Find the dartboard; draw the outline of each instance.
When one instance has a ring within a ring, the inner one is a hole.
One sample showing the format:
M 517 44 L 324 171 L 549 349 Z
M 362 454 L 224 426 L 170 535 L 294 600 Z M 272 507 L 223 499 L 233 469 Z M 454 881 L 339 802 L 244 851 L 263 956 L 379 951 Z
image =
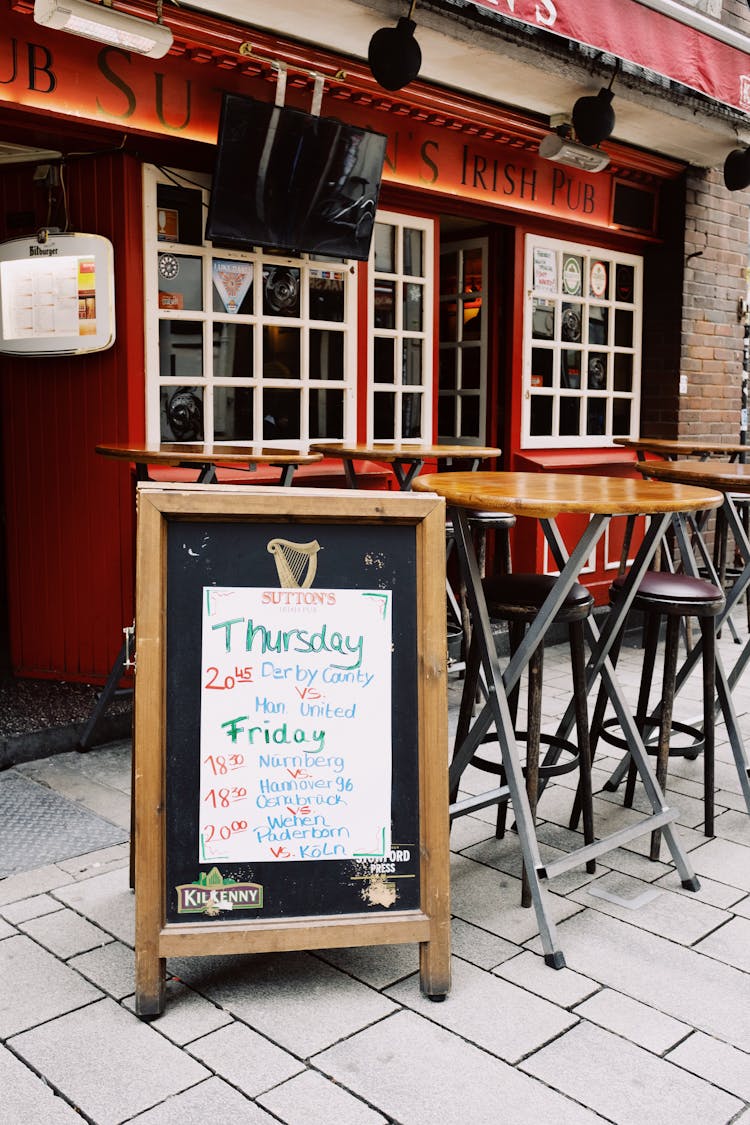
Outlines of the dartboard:
M 177 276 L 179 269 L 179 263 L 177 258 L 171 254 L 163 254 L 159 256 L 158 266 L 160 275 L 164 278 L 170 280 Z

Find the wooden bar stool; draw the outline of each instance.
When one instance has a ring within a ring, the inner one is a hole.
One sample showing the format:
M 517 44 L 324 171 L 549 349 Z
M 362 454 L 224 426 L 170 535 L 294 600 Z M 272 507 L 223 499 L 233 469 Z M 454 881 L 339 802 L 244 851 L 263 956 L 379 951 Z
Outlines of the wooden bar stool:
M 532 818 L 535 819 L 540 779 L 560 775 L 578 768 L 580 776 L 578 791 L 583 813 L 585 843 L 594 843 L 593 814 L 583 623 L 590 614 L 595 600 L 589 591 L 580 584 L 574 584 L 553 621 L 568 626 L 578 745 L 541 731 L 544 643 L 538 644 L 528 666 L 527 731 L 515 731 L 516 740 L 526 743 L 526 760 L 523 770 Z M 485 578 L 483 585 L 490 621 L 507 621 L 511 655 L 518 649 L 527 626 L 534 620 L 556 581 L 555 575 L 509 574 Z M 475 695 L 480 688 L 480 667 L 478 647 L 472 640 L 467 661 L 466 678 L 460 707 L 455 745 L 459 748 L 468 734 Z M 501 784 L 505 783 L 502 762 L 475 754 L 470 763 L 480 770 L 501 776 Z M 505 831 L 507 800 L 498 802 L 496 836 L 501 839 Z M 507 697 L 514 726 L 517 718 L 519 688 L 517 684 Z M 540 746 L 543 742 L 553 753 L 555 764 L 540 764 Z M 522 906 L 531 906 L 530 888 L 524 871 L 522 890 Z M 496 742 L 496 735 L 490 732 L 483 738 L 482 743 Z M 595 872 L 595 860 L 586 863 L 587 872 Z M 456 793 L 451 793 L 451 801 L 456 800 Z
M 713 836 L 714 803 L 715 619 L 724 607 L 725 599 L 720 588 L 708 580 L 679 573 L 650 571 L 644 576 L 631 607 L 642 612 L 645 619 L 645 638 L 642 669 L 636 713 L 636 723 L 648 752 L 656 757 L 656 776 L 661 788 L 666 789 L 669 755 L 695 758 L 702 750 L 704 757 L 704 835 Z M 684 620 L 694 616 L 700 624 L 702 643 L 703 729 L 673 719 L 677 671 L 680 627 Z M 665 617 L 666 631 L 661 700 L 654 712 L 649 716 L 648 705 L 661 626 Z M 616 719 L 601 722 L 603 708 L 600 695 L 592 723 L 592 746 L 595 750 L 597 738 L 626 750 L 627 743 L 611 730 L 618 725 Z M 630 760 L 624 802 L 627 807 L 632 807 L 637 770 Z M 655 830 L 651 836 L 650 858 L 655 861 L 659 857 L 660 831 Z M 625 579 L 620 576 L 610 587 L 610 603 L 616 604 Z M 615 791 L 624 773 L 619 766 L 604 787 Z M 672 745 L 675 733 L 685 735 L 693 740 L 687 745 Z M 656 743 L 650 734 L 657 730 Z M 615 661 L 619 648 L 611 655 Z

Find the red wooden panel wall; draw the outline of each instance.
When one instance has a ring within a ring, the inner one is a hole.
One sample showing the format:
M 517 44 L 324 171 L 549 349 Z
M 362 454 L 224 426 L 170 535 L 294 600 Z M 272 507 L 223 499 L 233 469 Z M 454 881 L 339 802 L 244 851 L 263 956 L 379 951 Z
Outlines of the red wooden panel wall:
M 64 171 L 70 230 L 107 236 L 114 244 L 117 338 L 113 348 L 93 355 L 21 359 L 0 355 L 0 398 L 11 659 L 14 675 L 86 681 L 100 680 L 107 675 L 122 641 L 122 626 L 132 622 L 134 501 L 128 466 L 99 457 L 94 450 L 98 441 L 135 439 L 143 435 L 144 403 L 141 171 L 138 162 L 122 154 L 70 158 Z M 32 168 L 11 168 L 0 173 L 0 224 L 3 239 L 29 233 L 14 226 L 20 214 L 35 208 L 37 227 L 47 222 L 47 191 L 32 184 Z M 62 194 L 57 191 L 53 221 L 61 227 Z

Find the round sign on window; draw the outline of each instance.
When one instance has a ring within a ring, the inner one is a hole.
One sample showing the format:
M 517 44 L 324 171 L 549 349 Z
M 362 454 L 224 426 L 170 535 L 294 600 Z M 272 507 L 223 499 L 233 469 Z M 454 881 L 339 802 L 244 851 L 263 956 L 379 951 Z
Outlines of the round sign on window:
M 563 289 L 566 294 L 571 295 L 579 295 L 581 292 L 581 266 L 580 259 L 573 257 L 568 257 L 564 259 L 563 270 Z
M 591 263 L 590 276 L 590 287 L 592 296 L 599 298 L 605 298 L 607 289 L 607 265 L 599 260 Z

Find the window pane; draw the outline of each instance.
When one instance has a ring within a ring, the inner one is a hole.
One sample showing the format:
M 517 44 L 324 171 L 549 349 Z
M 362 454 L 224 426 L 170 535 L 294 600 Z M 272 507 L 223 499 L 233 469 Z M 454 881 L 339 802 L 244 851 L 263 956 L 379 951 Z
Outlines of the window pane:
M 454 295 L 457 293 L 458 279 L 458 254 L 454 252 L 442 254 L 440 260 L 440 296 Z
M 576 390 L 580 388 L 581 382 L 580 374 L 581 368 L 581 351 L 566 349 L 561 354 L 561 387 Z
M 590 390 L 605 390 L 607 385 L 607 355 L 600 353 L 590 353 L 588 361 L 588 370 L 587 385 Z
M 309 335 L 309 378 L 314 379 L 344 380 L 344 336 L 342 332 L 311 329 Z
M 552 397 L 547 395 L 537 395 L 532 398 L 531 403 L 530 434 L 536 436 L 550 436 L 552 432 Z
M 531 383 L 532 386 L 541 386 L 552 387 L 553 362 L 554 354 L 551 349 L 532 348 Z
M 605 308 L 597 306 L 589 306 L 588 340 L 589 344 L 606 345 L 608 341 L 608 328 L 609 310 Z
M 403 272 L 407 275 L 420 277 L 424 276 L 423 253 L 423 231 L 405 228 L 403 232 L 403 251 L 404 255 Z
M 213 323 L 213 340 L 214 378 L 220 379 L 233 377 L 250 378 L 253 374 L 253 326 L 248 324 Z
M 386 273 L 395 273 L 395 227 L 381 223 L 375 223 L 373 240 L 374 246 L 374 263 L 376 271 Z
M 392 338 L 374 337 L 374 382 L 393 384 L 395 380 L 394 347 L 396 343 Z
M 344 395 L 342 390 L 311 389 L 310 394 L 309 425 L 310 439 L 342 439 L 344 430 L 343 416 L 344 408 Z
M 544 339 L 553 340 L 555 332 L 555 311 L 554 302 L 543 299 L 535 298 L 533 308 L 532 337 L 538 339 Z
M 444 437 L 449 436 L 454 437 L 458 436 L 456 427 L 455 412 L 456 399 L 451 396 L 440 396 L 438 403 L 438 433 Z
M 476 438 L 480 436 L 480 410 L 479 412 L 480 400 L 478 395 L 476 396 L 461 396 L 461 427 L 460 436 L 465 437 L 474 437 Z
M 284 267 L 264 267 L 263 272 L 263 315 L 294 317 L 300 317 L 300 269 Z
M 581 257 L 574 255 L 565 254 L 563 258 L 562 278 L 563 286 L 563 293 L 572 296 L 582 296 L 583 261 Z
M 422 431 L 421 421 L 422 401 L 422 394 L 403 394 L 402 401 L 402 437 L 407 438 L 420 438 Z
M 422 362 L 422 342 L 418 340 L 405 339 L 403 343 L 403 360 L 402 381 L 404 385 L 421 386 L 423 381 Z
M 158 304 L 160 309 L 201 311 L 203 306 L 202 283 L 202 262 L 200 258 L 164 253 L 158 255 L 157 265 L 158 271 Z
M 482 288 L 482 271 L 483 257 L 481 248 L 477 247 L 466 251 L 464 255 L 464 263 L 462 291 L 466 293 L 481 292 Z
M 561 397 L 560 404 L 560 435 L 573 436 L 580 434 L 580 397 Z
M 181 441 L 191 442 L 204 440 L 203 411 L 203 388 L 194 386 L 184 386 L 180 387 L 162 387 L 160 394 L 161 415 L 160 432 L 162 442 Z
M 422 331 L 422 308 L 423 286 L 415 283 L 404 284 L 403 293 L 403 328 L 408 331 Z
M 213 299 L 213 311 L 218 312 L 249 314 L 253 313 L 253 288 L 252 284 L 254 273 L 253 263 L 233 260 L 213 259 L 212 264 Z
M 221 387 L 214 387 L 214 435 L 217 440 L 237 441 L 251 441 L 253 434 L 253 390 L 247 387 Z
M 631 392 L 633 385 L 633 355 L 617 353 L 614 356 L 614 391 Z
M 589 399 L 587 403 L 587 434 L 598 436 L 604 435 L 606 431 L 606 400 L 602 398 L 597 399 Z
M 396 282 L 376 280 L 374 284 L 374 326 L 378 328 L 395 328 L 395 322 Z
M 266 388 L 263 394 L 263 436 L 264 440 L 280 439 L 294 441 L 300 439 L 300 398 L 298 390 L 286 390 L 274 388 Z
M 180 187 L 170 184 L 159 184 L 156 191 L 157 199 L 157 241 L 176 242 L 199 246 L 203 243 L 203 220 L 202 193 L 199 189 Z
M 263 327 L 263 377 L 269 379 L 299 379 L 301 374 L 300 355 L 300 329 L 268 325 Z
M 394 417 L 395 395 L 389 392 L 385 393 L 374 393 L 373 400 L 373 435 L 376 440 L 393 440 L 395 432 Z
M 479 389 L 480 385 L 480 366 L 481 352 L 479 348 L 475 347 L 466 347 L 461 350 L 461 387 L 467 389 Z
M 457 341 L 457 304 L 454 299 L 453 301 L 443 301 L 440 305 L 440 338 L 441 342 Z
M 616 270 L 616 288 L 615 299 L 621 302 L 632 303 L 634 299 L 634 267 L 626 264 L 618 264 Z
M 456 351 L 452 348 L 441 348 L 439 354 L 439 389 L 452 390 L 456 388 Z
M 589 266 L 589 296 L 598 299 L 606 299 L 608 295 L 608 287 L 610 271 L 610 263 L 601 260 L 591 259 Z
M 578 304 L 563 303 L 562 309 L 561 328 L 561 337 L 563 341 L 571 343 L 581 343 L 582 337 L 582 306 Z
M 198 322 L 160 320 L 159 325 L 159 373 L 161 377 L 171 377 L 186 380 L 202 377 L 204 373 L 202 324 Z
M 474 297 L 463 303 L 463 339 L 472 341 L 480 339 L 481 333 L 481 321 L 482 301 L 482 297 Z
M 615 311 L 615 345 L 623 347 L 633 347 L 633 315 L 632 311 L 617 309 Z
M 344 322 L 344 275 L 323 271 L 310 270 L 309 283 L 309 306 L 311 319 L 338 322 Z
M 630 431 L 631 405 L 631 399 L 615 398 L 613 401 L 613 434 L 617 436 L 629 435 Z

